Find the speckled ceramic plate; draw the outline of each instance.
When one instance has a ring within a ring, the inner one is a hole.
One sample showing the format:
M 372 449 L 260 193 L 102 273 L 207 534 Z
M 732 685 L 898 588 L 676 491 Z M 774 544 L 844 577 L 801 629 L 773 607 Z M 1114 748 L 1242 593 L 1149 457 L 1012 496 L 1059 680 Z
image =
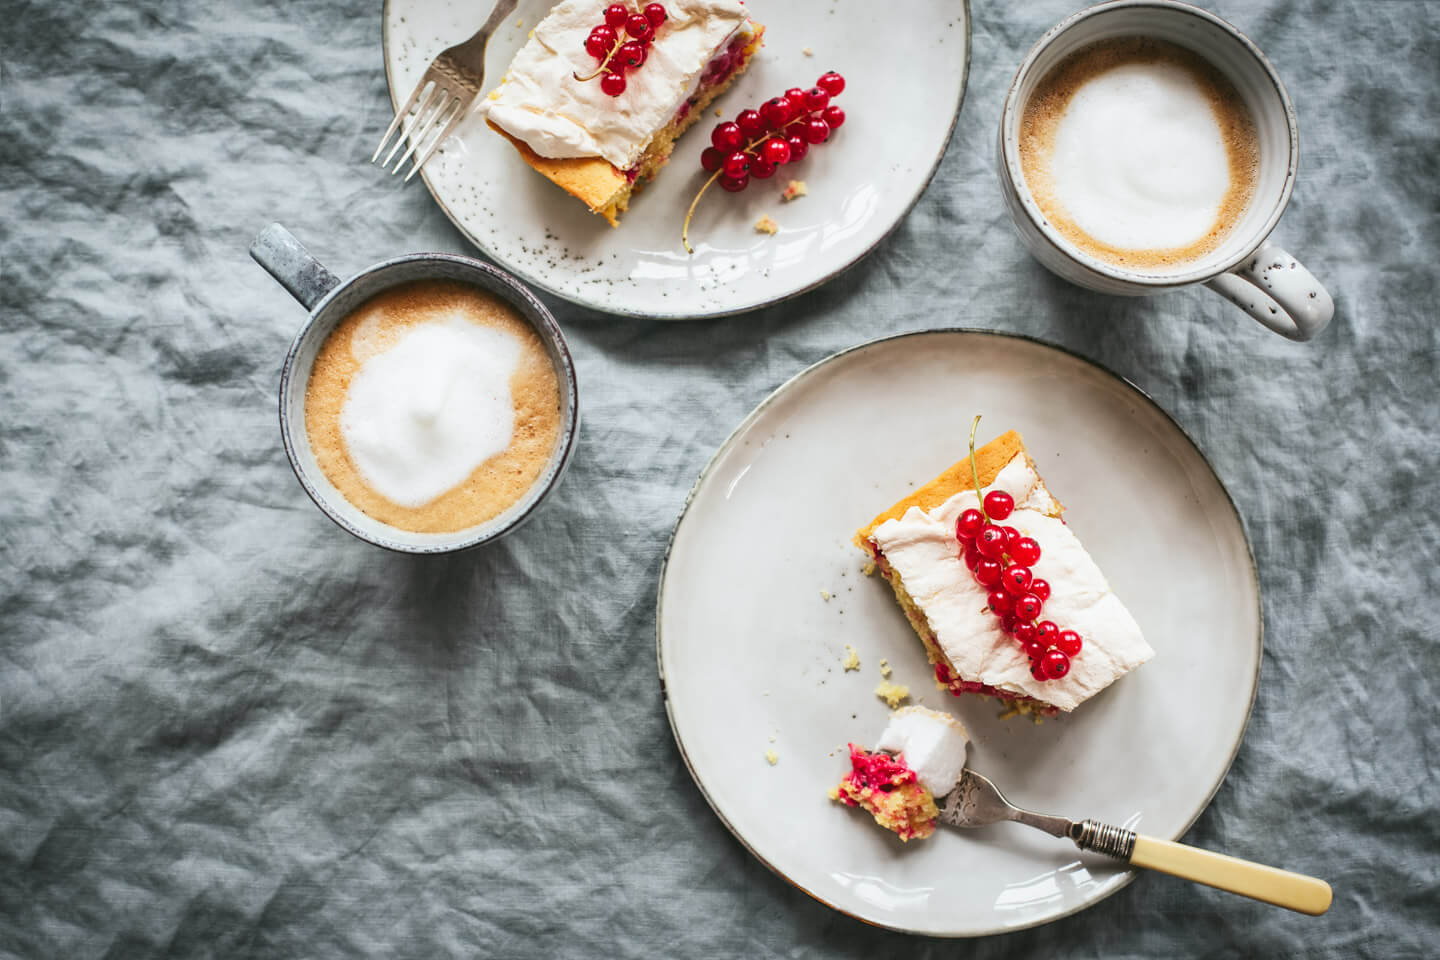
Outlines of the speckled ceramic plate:
M 638 316 L 685 319 L 747 311 L 797 295 L 834 277 L 874 248 L 910 210 L 933 176 L 950 138 L 965 90 L 970 48 L 969 8 L 966 0 L 910 0 L 903 14 L 909 29 L 903 44 L 876 44 L 894 25 L 894 8 L 864 0 L 752 0 L 752 15 L 767 27 L 764 46 L 748 70 L 718 102 L 728 118 L 792 86 L 809 86 L 828 68 L 844 73 L 848 86 L 836 102 L 847 111 L 847 123 L 829 142 L 737 196 L 714 187 L 704 196 L 691 229 L 693 257 L 681 247 L 682 217 L 705 177 L 698 160 L 715 122 L 714 110 L 680 141 L 668 167 L 638 195 L 616 230 L 528 167 L 511 146 L 476 117 L 469 117 L 421 173 L 441 209 L 474 244 L 506 269 L 560 297 L 600 310 Z M 387 0 L 384 16 L 384 56 L 392 103 L 402 103 L 438 51 L 471 35 L 489 15 L 489 3 L 442 0 Z M 553 6 L 549 0 L 522 0 L 514 18 L 492 39 L 487 52 L 487 85 L 494 87 L 533 26 Z M 780 192 L 791 177 L 807 181 L 809 196 L 791 203 L 780 202 Z M 754 222 L 767 213 L 781 225 L 774 237 L 754 232 Z
M 659 587 L 657 635 L 660 670 L 673 732 L 695 780 L 725 825 L 770 868 L 833 908 L 878 925 L 932 935 L 973 937 L 1040 924 L 1088 907 L 1131 881 L 1132 872 L 1026 827 L 1009 823 L 967 832 L 945 828 L 932 840 L 902 844 L 860 812 L 830 802 L 825 793 L 847 770 L 846 741 L 874 744 L 888 712 L 875 693 L 883 657 L 920 702 L 959 716 L 972 733 L 971 766 L 993 778 L 1014 801 L 1040 811 L 1130 825 L 1154 836 L 1178 838 L 1200 814 L 1221 782 L 1239 746 L 1256 692 L 1262 642 L 1258 582 L 1245 532 L 1228 494 L 1201 452 L 1172 419 L 1135 387 L 1088 361 L 1036 341 L 981 332 L 937 331 L 877 341 L 830 357 L 781 386 L 740 425 L 700 476 L 675 529 Z M 1021 430 L 1048 486 L 1068 506 L 1067 518 L 1145 631 L 1157 657 L 1067 716 L 1037 725 L 1023 718 L 1000 720 L 995 702 L 937 692 L 925 655 L 883 580 L 863 576 L 864 556 L 848 542 L 854 528 L 964 454 L 971 417 L 978 412 L 984 439 L 1010 428 Z M 859 671 L 842 669 L 847 643 L 860 655 Z

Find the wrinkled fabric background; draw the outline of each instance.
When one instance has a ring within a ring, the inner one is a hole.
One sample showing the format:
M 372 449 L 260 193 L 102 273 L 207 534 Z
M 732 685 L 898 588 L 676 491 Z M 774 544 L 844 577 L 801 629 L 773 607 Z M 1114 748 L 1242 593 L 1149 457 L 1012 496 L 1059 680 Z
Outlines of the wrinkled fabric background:
M 1294 199 L 1277 233 L 1328 285 L 1339 305 L 1335 324 L 1309 346 L 1282 341 L 1202 289 L 1145 300 L 1108 299 L 1056 281 L 1025 254 L 1002 210 L 991 153 L 1003 91 L 1026 48 L 1079 2 L 974 3 L 974 61 L 964 111 L 939 174 L 913 213 L 865 262 L 825 287 L 786 305 L 718 322 L 671 325 L 621 320 L 553 302 L 578 361 L 586 423 L 571 473 L 540 517 L 497 546 L 453 559 L 404 559 L 352 541 L 312 507 L 289 471 L 275 425 L 279 365 L 302 312 L 245 254 L 254 233 L 279 218 L 340 274 L 403 251 L 469 249 L 419 185 L 402 190 L 363 162 L 389 117 L 381 57 L 379 3 L 355 0 L 81 3 L 2 0 L 0 205 L 0 954 L 27 957 L 264 956 L 1152 956 L 1433 957 L 1440 941 L 1440 738 L 1437 734 L 1440 366 L 1440 4 L 1417 2 L 1217 3 L 1275 61 L 1299 109 L 1303 161 Z M 1331 913 L 1314 920 L 1151 875 L 1091 910 L 1045 928 L 959 945 L 870 929 L 809 900 L 749 856 L 713 816 L 679 760 L 661 704 L 652 641 L 655 581 L 671 525 L 698 470 L 747 410 L 790 375 L 833 351 L 886 333 L 955 324 L 1023 331 L 1064 345 L 1132 377 L 1195 436 L 1238 501 L 1263 578 L 1267 639 L 1258 703 L 1233 771 L 1187 840 L 1322 875 L 1336 888 Z M 897 4 L 896 44 L 911 28 Z

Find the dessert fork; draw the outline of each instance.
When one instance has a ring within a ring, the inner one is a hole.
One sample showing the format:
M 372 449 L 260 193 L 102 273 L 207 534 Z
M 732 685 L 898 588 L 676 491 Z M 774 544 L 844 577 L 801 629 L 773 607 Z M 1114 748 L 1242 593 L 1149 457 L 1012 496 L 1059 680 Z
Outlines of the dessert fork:
M 940 821 L 961 828 L 977 827 L 1008 820 L 1026 824 L 1058 837 L 1068 837 L 1082 850 L 1091 850 L 1139 867 L 1148 868 L 1306 914 L 1317 915 L 1327 912 L 1333 896 L 1329 884 L 1319 879 L 1161 839 L 1139 835 L 1133 831 L 1088 819 L 1078 821 L 1030 812 L 1012 805 L 989 779 L 966 768 L 958 785 L 947 796 L 940 815 Z
M 485 49 L 491 36 L 517 5 L 518 0 L 498 0 L 489 18 L 470 38 L 443 51 L 434 59 L 404 105 L 386 130 L 371 160 L 374 164 L 401 124 L 413 111 L 414 115 L 381 163 L 382 168 L 388 167 L 397 150 L 408 140 L 409 146 L 390 172 L 396 174 L 413 153 L 416 158 L 404 182 L 414 176 L 459 122 L 479 95 L 484 79 Z M 422 143 L 426 146 L 417 152 Z

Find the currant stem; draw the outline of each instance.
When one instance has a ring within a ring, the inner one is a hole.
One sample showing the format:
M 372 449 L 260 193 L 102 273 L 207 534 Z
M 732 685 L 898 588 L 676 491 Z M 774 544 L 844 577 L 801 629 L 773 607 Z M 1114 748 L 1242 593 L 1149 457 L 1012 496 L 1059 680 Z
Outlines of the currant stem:
M 976 415 L 972 423 L 969 441 L 969 457 L 976 494 L 979 501 L 979 509 L 987 524 L 992 523 L 986 510 L 979 480 L 977 463 L 975 453 L 975 439 L 981 415 Z
M 624 37 L 617 32 L 617 38 L 610 51 L 593 73 L 583 77 L 576 71 L 571 74 L 577 82 L 586 82 L 593 79 L 606 71 L 609 63 L 616 53 L 624 41 Z
M 688 242 L 688 229 L 699 201 L 708 188 L 720 177 L 724 170 L 723 166 L 716 170 L 701 188 L 692 201 L 682 225 L 682 243 L 688 254 L 693 255 L 694 250 Z M 784 132 L 791 125 L 808 116 L 807 112 L 788 121 L 777 130 L 772 132 L 768 132 L 750 142 L 740 152 L 750 152 L 758 145 Z M 972 454 L 973 452 L 973 430 L 972 432 Z

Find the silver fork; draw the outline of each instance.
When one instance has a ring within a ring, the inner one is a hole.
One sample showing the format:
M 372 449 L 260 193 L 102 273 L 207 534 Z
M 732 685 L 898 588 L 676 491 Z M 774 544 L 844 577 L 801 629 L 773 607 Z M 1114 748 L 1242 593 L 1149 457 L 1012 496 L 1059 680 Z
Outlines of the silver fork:
M 940 815 L 941 822 L 961 828 L 979 827 L 1002 821 L 1019 822 L 1061 838 L 1070 838 L 1079 849 L 1094 851 L 1139 867 L 1151 869 L 1310 915 L 1320 915 L 1327 911 L 1333 898 L 1330 886 L 1319 879 L 1136 833 L 1131 830 L 1088 819 L 1079 822 L 1024 810 L 1011 804 L 988 778 L 967 769 L 956 787 L 946 797 Z
M 498 0 L 486 23 L 469 39 L 446 49 L 437 56 L 385 132 L 371 160 L 374 164 L 403 121 L 415 112 L 381 164 L 382 168 L 389 166 L 399 148 L 408 140 L 410 145 L 395 164 L 392 174 L 396 173 L 413 154 L 416 158 L 404 182 L 414 176 L 459 122 L 479 95 L 484 79 L 485 49 L 491 36 L 515 8 L 519 0 Z

